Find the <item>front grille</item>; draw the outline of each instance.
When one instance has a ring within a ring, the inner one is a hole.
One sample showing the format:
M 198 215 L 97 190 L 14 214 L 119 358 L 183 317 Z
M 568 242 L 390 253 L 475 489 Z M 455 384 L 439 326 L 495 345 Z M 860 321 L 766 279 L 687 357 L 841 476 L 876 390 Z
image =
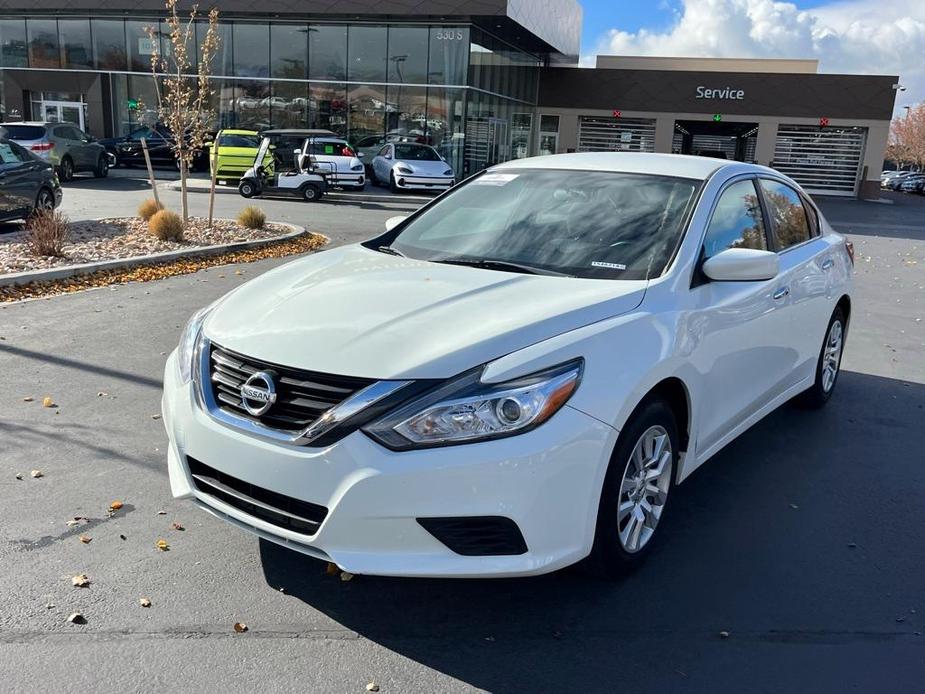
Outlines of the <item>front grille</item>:
M 327 410 L 339 404 L 360 390 L 372 384 L 372 380 L 304 371 L 247 357 L 212 344 L 210 355 L 210 384 L 215 401 L 221 409 L 229 413 L 287 433 L 297 433 L 311 425 Z M 252 415 L 244 407 L 241 400 L 241 387 L 248 377 L 260 371 L 273 372 L 277 395 L 277 400 L 267 412 L 259 416 Z
M 219 471 L 191 457 L 186 457 L 195 488 L 222 501 L 246 514 L 281 528 L 305 535 L 314 535 L 326 516 L 328 511 L 326 507 L 297 499 L 262 488 Z
M 483 517 L 462 517 L 418 518 L 418 523 L 453 552 L 466 556 L 493 556 L 518 555 L 526 553 L 528 548 L 517 524 L 509 518 L 497 516 L 485 516 Z

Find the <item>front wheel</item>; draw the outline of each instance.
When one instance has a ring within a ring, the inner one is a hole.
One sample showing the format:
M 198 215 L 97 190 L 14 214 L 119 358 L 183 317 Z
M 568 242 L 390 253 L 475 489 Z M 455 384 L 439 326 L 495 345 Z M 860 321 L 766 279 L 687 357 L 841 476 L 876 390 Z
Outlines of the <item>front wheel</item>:
M 667 501 L 674 484 L 674 474 L 679 454 L 678 426 L 672 411 L 662 400 L 653 400 L 644 406 L 623 429 L 611 459 L 601 496 L 593 549 L 585 564 L 594 574 L 612 579 L 638 566 L 650 551 L 660 523 L 664 516 Z
M 93 173 L 96 178 L 104 178 L 108 176 L 109 166 L 109 159 L 107 155 L 103 153 L 99 158 Z
M 35 203 L 31 212 L 30 216 L 43 212 L 49 212 L 55 209 L 55 197 L 50 189 L 43 187 L 38 192 Z
M 313 184 L 308 184 L 303 187 L 302 194 L 304 200 L 308 202 L 313 202 L 318 200 L 322 197 L 322 193 L 319 187 Z
M 63 158 L 59 167 L 59 173 L 61 181 L 68 182 L 74 178 L 74 164 L 70 157 L 67 156 Z
M 239 192 L 243 197 L 248 198 L 253 197 L 256 193 L 256 187 L 252 181 L 248 180 L 242 180 L 239 184 Z
M 390 175 L 389 188 L 392 193 L 399 193 L 400 189 L 397 184 L 393 171 Z
M 847 325 L 846 315 L 841 307 L 836 307 L 830 320 L 817 363 L 815 381 L 811 387 L 800 395 L 799 400 L 801 404 L 813 408 L 819 408 L 825 405 L 831 397 L 838 379 Z

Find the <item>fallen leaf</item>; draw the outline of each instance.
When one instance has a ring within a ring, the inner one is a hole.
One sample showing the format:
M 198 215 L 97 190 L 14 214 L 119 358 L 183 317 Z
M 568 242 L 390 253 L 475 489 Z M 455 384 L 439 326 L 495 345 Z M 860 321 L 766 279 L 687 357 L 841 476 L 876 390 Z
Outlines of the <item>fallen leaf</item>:
M 48 609 L 52 609 L 56 606 L 54 605 L 56 604 L 48 602 L 50 603 L 46 603 L 45 608 Z
M 378 692 L 380 688 L 378 684 L 376 684 L 373 680 L 366 685 L 366 690 L 370 692 Z
M 157 513 L 157 515 L 166 515 L 167 512 L 163 510 L 159 510 Z
M 178 522 L 173 522 L 171 527 L 175 530 L 180 531 L 184 531 L 185 527 L 181 524 Z
M 23 477 L 21 473 L 16 473 L 15 478 L 18 480 L 23 480 Z
M 249 630 L 248 629 L 247 625 L 243 623 L 238 622 L 234 624 L 234 631 L 238 633 L 243 633 Z
M 169 551 L 169 545 L 166 541 L 162 539 L 158 539 L 156 543 L 157 549 L 161 551 Z
M 48 408 L 57 407 L 52 397 L 48 396 L 45 396 L 42 403 L 44 407 Z
M 334 575 L 338 573 L 338 567 L 332 562 L 328 562 L 326 566 L 325 573 L 328 575 Z
M 66 521 L 66 526 L 71 527 L 78 525 L 79 525 L 79 520 L 75 519 L 71 519 L 71 520 Z
M 146 598 L 147 597 L 143 597 L 139 599 L 139 603 L 141 607 L 148 608 L 150 607 L 152 603 L 151 603 L 150 599 Z
M 79 612 L 75 612 L 68 616 L 66 621 L 70 623 L 79 624 L 85 624 L 86 620 L 84 616 Z
M 90 583 L 89 577 L 85 574 L 80 574 L 72 577 L 72 585 L 75 587 L 87 587 Z
M 151 417 L 153 420 L 157 420 L 161 419 L 161 415 L 159 414 L 153 414 L 155 415 L 151 415 Z
M 85 535 L 80 535 L 79 538 L 80 542 L 85 544 L 89 544 L 92 540 L 93 539 L 89 536 Z
M 123 506 L 123 502 L 117 500 L 112 502 L 109 507 L 111 511 L 116 511 L 122 508 Z
M 127 539 L 125 535 L 124 534 L 120 534 L 119 536 L 122 541 L 123 539 L 123 541 Z
M 104 397 L 108 395 L 108 393 L 101 391 L 100 390 L 97 394 L 97 397 Z
M 719 634 L 721 638 L 725 639 L 729 638 L 730 634 L 728 631 L 720 631 Z
M 345 571 L 341 573 L 340 578 L 342 582 L 348 582 L 352 580 L 354 576 L 353 574 Z
M 34 398 L 30 396 L 28 396 L 23 398 L 23 402 L 33 402 L 34 400 Z
M 43 472 L 40 470 L 35 469 L 30 472 L 31 477 L 34 478 L 40 478 L 44 476 Z

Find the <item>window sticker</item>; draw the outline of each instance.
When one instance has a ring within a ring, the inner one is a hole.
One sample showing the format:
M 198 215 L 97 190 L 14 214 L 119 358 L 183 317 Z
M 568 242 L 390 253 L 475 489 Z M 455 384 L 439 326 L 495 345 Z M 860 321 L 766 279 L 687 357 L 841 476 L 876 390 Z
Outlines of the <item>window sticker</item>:
M 613 263 L 600 261 L 592 261 L 590 266 L 601 268 L 613 269 L 622 271 L 627 269 L 626 265 L 622 264 Z
M 480 185 L 503 186 L 517 178 L 518 174 L 490 173 L 484 175 L 473 181 L 472 185 Z
M 328 155 L 333 155 L 334 153 L 334 145 L 325 145 L 324 148 L 324 153 Z

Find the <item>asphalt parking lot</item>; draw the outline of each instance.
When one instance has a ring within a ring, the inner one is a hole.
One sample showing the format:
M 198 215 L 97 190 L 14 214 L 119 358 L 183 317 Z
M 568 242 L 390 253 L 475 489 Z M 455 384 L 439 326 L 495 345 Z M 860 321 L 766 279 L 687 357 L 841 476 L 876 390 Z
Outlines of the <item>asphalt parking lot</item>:
M 838 391 L 827 408 L 816 413 L 785 406 L 743 435 L 677 489 L 660 544 L 643 569 L 617 584 L 593 582 L 575 569 L 533 579 L 473 581 L 385 579 L 359 576 L 348 582 L 326 575 L 323 564 L 257 540 L 169 496 L 165 466 L 165 436 L 158 414 L 163 363 L 192 311 L 282 261 L 274 260 L 0 307 L 0 639 L 0 673 L 7 691 L 97 691 L 251 691 L 362 692 L 374 680 L 383 692 L 812 691 L 920 691 L 925 673 L 925 554 L 922 550 L 925 502 L 925 199 L 891 194 L 892 204 L 820 201 L 833 226 L 850 234 L 858 251 L 855 305 Z M 387 217 L 415 208 L 416 200 L 320 203 L 264 202 L 269 217 L 323 231 L 337 244 L 375 235 Z M 117 176 L 105 184 L 89 178 L 66 186 L 64 211 L 73 218 L 127 215 L 148 192 L 136 178 Z M 218 214 L 229 217 L 247 203 L 235 195 L 218 197 Z M 89 588 L 72 588 L 71 575 L 88 574 Z M 64 622 L 77 609 L 87 617 L 86 626 Z M 205 196 L 192 195 L 194 213 L 204 212 Z M 113 499 L 125 503 L 111 518 L 106 513 Z M 66 526 L 75 515 L 89 519 L 82 526 Z M 234 633 L 235 621 L 248 624 L 247 633 Z M 154 547 L 158 538 L 169 542 L 169 552 Z M 57 406 L 41 407 L 45 395 Z

